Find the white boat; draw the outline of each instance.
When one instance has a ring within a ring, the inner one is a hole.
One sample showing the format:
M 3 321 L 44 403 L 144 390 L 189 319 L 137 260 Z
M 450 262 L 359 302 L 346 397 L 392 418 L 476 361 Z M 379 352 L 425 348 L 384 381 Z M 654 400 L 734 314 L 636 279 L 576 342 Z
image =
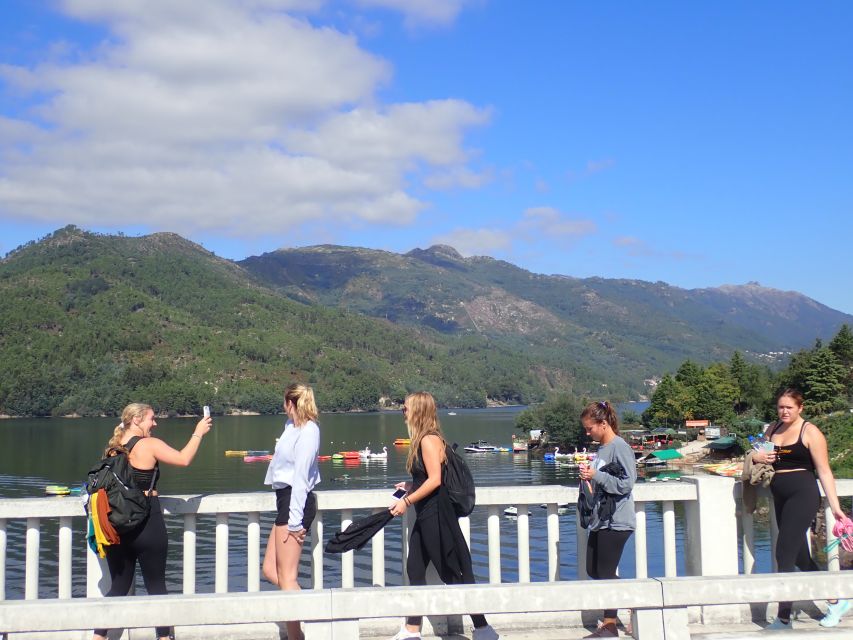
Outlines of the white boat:
M 446 415 L 453 416 L 457 415 L 457 413 L 452 411 L 451 411 Z
M 497 447 L 483 440 L 478 440 L 480 441 L 470 443 L 470 444 L 464 447 L 464 451 L 474 453 L 490 453 L 499 451 Z

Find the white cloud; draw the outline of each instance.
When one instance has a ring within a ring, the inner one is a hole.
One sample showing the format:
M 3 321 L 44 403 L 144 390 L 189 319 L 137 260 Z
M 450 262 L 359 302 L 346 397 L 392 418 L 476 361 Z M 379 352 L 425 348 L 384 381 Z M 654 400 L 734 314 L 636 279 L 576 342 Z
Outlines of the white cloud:
M 480 228 L 482 229 L 457 229 L 448 233 L 434 237 L 430 244 L 445 244 L 453 247 L 464 256 L 487 255 L 509 249 L 512 243 L 512 238 L 509 232 L 501 230 Z
M 631 236 L 620 236 L 613 239 L 614 246 L 625 251 L 629 255 L 633 257 L 646 257 L 654 254 L 653 250 L 643 241 L 638 238 Z
M 426 177 L 423 182 L 427 187 L 436 190 L 449 190 L 457 188 L 475 189 L 490 183 L 494 180 L 494 172 L 491 168 L 481 172 L 476 172 L 464 166 L 458 166 L 449 171 L 441 173 L 435 173 Z
M 557 242 L 564 247 L 568 243 L 574 242 L 597 231 L 597 227 L 593 220 L 569 217 L 553 207 L 533 207 L 524 211 L 520 219 L 502 228 L 456 229 L 451 232 L 433 238 L 432 244 L 446 244 L 452 246 L 465 256 L 478 255 L 511 254 L 522 246 L 529 250 L 534 247 L 539 247 L 544 251 L 547 245 Z
M 31 115 L 0 119 L 0 141 L 17 145 L 0 158 L 0 217 L 119 227 L 134 224 L 179 231 L 220 230 L 249 236 L 281 230 L 307 220 L 362 221 L 401 224 L 411 222 L 426 205 L 405 190 L 433 173 L 466 176 L 468 153 L 463 146 L 466 129 L 488 123 L 489 113 L 458 99 L 386 105 L 376 104 L 376 90 L 391 79 L 391 65 L 361 48 L 353 36 L 311 24 L 288 11 L 311 11 L 323 4 L 315 0 L 208 0 L 200 12 L 197 4 L 162 0 L 68 0 L 63 6 L 73 17 L 105 23 L 111 36 L 93 50 L 64 64 L 52 60 L 31 68 L 3 65 L 0 74 L 8 85 L 37 101 Z
M 465 5 L 473 4 L 472 0 L 354 0 L 356 4 L 366 7 L 391 9 L 403 13 L 406 25 L 411 28 L 421 25 L 432 26 L 445 26 L 453 23 Z
M 595 222 L 589 219 L 569 218 L 555 208 L 549 207 L 535 207 L 526 209 L 518 226 L 519 230 L 528 233 L 533 233 L 548 237 L 580 237 L 594 233 L 597 229 Z
M 609 170 L 614 167 L 616 163 L 614 159 L 610 158 L 605 158 L 598 160 L 589 160 L 581 171 L 571 169 L 566 171 L 566 177 L 570 182 L 574 182 L 586 179 L 596 174 Z
M 618 236 L 613 239 L 614 246 L 623 251 L 630 257 L 635 258 L 665 258 L 677 260 L 683 260 L 687 258 L 688 254 L 682 251 L 663 251 L 655 248 L 642 239 L 632 236 Z

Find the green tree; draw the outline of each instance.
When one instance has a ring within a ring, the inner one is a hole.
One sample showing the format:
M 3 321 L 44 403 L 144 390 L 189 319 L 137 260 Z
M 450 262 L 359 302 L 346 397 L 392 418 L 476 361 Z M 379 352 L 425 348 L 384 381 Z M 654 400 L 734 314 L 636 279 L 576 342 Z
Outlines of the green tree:
M 688 359 L 683 362 L 676 373 L 675 380 L 683 385 L 687 388 L 691 388 L 696 386 L 700 382 L 702 370 L 697 364 Z
M 734 416 L 734 408 L 738 395 L 738 387 L 731 375 L 727 366 L 722 363 L 716 363 L 711 365 L 701 373 L 698 381 L 693 390 L 693 396 L 695 400 L 694 417 L 701 419 L 708 419 L 714 422 L 730 423 Z
M 810 366 L 805 373 L 804 398 L 808 405 L 808 410 L 811 415 L 818 415 L 845 408 L 847 403 L 843 394 L 845 389 L 844 381 L 847 373 L 834 353 L 828 348 L 820 348 L 815 351 L 810 360 Z
M 585 431 L 580 421 L 580 415 L 584 406 L 583 402 L 568 394 L 559 394 L 548 399 L 541 405 L 527 409 L 520 414 L 516 422 L 516 427 L 521 430 L 528 431 L 534 429 L 541 429 L 545 431 L 548 437 L 549 443 L 563 447 L 578 447 L 585 446 L 588 442 Z
M 652 395 L 650 405 L 643 413 L 643 423 L 653 427 L 664 426 L 675 427 L 681 424 L 686 419 L 693 418 L 692 409 L 693 399 L 686 386 L 668 373 L 662 379 Z
M 846 373 L 844 381 L 845 387 L 845 393 L 849 401 L 853 393 L 853 332 L 847 324 L 844 324 L 836 335 L 829 344 L 829 348 L 838 359 L 842 367 L 844 367 Z
M 749 365 L 740 352 L 736 350 L 733 354 L 729 364 L 729 372 L 731 377 L 735 382 L 737 386 L 736 410 L 739 414 L 748 408 L 748 402 L 747 398 L 750 381 L 750 370 Z

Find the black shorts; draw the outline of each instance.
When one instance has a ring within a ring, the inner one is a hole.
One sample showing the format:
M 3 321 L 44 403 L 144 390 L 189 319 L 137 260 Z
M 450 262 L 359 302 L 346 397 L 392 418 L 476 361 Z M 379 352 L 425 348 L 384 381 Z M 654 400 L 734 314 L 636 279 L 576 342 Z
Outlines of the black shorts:
M 291 487 L 288 486 L 282 489 L 275 489 L 276 496 L 277 514 L 275 525 L 287 525 L 289 520 L 289 513 L 291 493 Z M 317 504 L 316 497 L 313 491 L 307 494 L 306 501 L 303 511 L 303 519 L 302 524 L 304 529 L 309 530 L 316 516 L 317 510 Z

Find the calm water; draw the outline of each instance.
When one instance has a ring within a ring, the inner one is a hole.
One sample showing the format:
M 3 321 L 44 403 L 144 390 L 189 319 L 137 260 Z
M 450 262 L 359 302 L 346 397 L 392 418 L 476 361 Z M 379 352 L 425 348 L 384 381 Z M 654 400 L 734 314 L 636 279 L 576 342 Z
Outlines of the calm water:
M 88 469 L 98 460 L 116 422 L 112 419 L 31 419 L 0 421 L 0 497 L 41 497 L 46 484 L 79 485 Z M 164 467 L 160 488 L 162 493 L 216 493 L 266 490 L 263 484 L 267 463 L 244 463 L 241 458 L 224 457 L 225 450 L 272 450 L 283 427 L 283 416 L 245 416 L 237 417 L 215 417 L 215 426 L 205 438 L 193 464 L 187 468 Z M 321 455 L 368 446 L 375 452 L 387 446 L 388 460 L 320 462 L 321 490 L 388 488 L 409 477 L 405 470 L 406 448 L 392 445 L 395 438 L 407 436 L 400 413 L 324 414 L 321 419 Z M 522 454 L 470 454 L 467 460 L 479 486 L 510 485 L 577 484 L 575 471 Z M 510 446 L 518 408 L 456 411 L 457 415 L 440 415 L 447 438 L 462 445 L 481 438 L 497 445 Z M 23 597 L 24 522 L 12 521 L 8 527 L 6 592 L 9 599 Z M 197 591 L 213 591 L 214 517 L 198 517 Z M 231 517 L 229 584 L 231 590 L 246 589 L 245 516 L 236 515 Z M 547 579 L 545 509 L 531 509 L 531 576 L 534 581 Z M 42 528 L 41 597 L 55 597 L 56 522 L 46 522 Z M 565 580 L 576 577 L 576 546 L 574 510 L 569 508 L 561 517 L 561 575 Z M 488 581 L 487 543 L 485 509 L 476 509 L 471 519 L 472 549 L 478 581 Z M 649 575 L 664 574 L 660 510 L 652 504 L 647 508 Z M 501 524 L 502 578 L 509 583 L 517 580 L 515 518 L 504 517 Z M 401 528 L 398 520 L 386 528 L 387 584 L 401 584 L 399 553 Z M 193 418 L 161 420 L 155 434 L 179 449 L 185 444 L 196 422 Z M 84 520 L 81 516 L 74 538 L 73 595 L 85 594 Z M 170 590 L 181 591 L 182 570 L 180 561 L 181 521 L 167 519 L 172 545 L 169 557 L 174 558 L 168 576 Z M 371 553 L 369 544 L 355 559 L 357 584 L 370 584 Z M 340 586 L 339 557 L 330 555 L 324 562 L 325 586 Z M 631 540 L 623 556 L 619 575 L 634 577 L 633 544 Z M 338 514 L 327 514 L 324 522 L 328 538 L 340 527 Z M 272 513 L 262 516 L 263 544 L 272 523 Z M 308 564 L 303 562 L 302 585 L 310 585 Z M 758 531 L 759 545 L 767 547 L 765 532 Z M 683 536 L 678 517 L 677 539 L 680 550 Z M 60 497 L 56 500 L 80 500 L 75 497 Z M 679 575 L 684 571 L 679 553 Z M 273 588 L 262 580 L 262 589 Z

